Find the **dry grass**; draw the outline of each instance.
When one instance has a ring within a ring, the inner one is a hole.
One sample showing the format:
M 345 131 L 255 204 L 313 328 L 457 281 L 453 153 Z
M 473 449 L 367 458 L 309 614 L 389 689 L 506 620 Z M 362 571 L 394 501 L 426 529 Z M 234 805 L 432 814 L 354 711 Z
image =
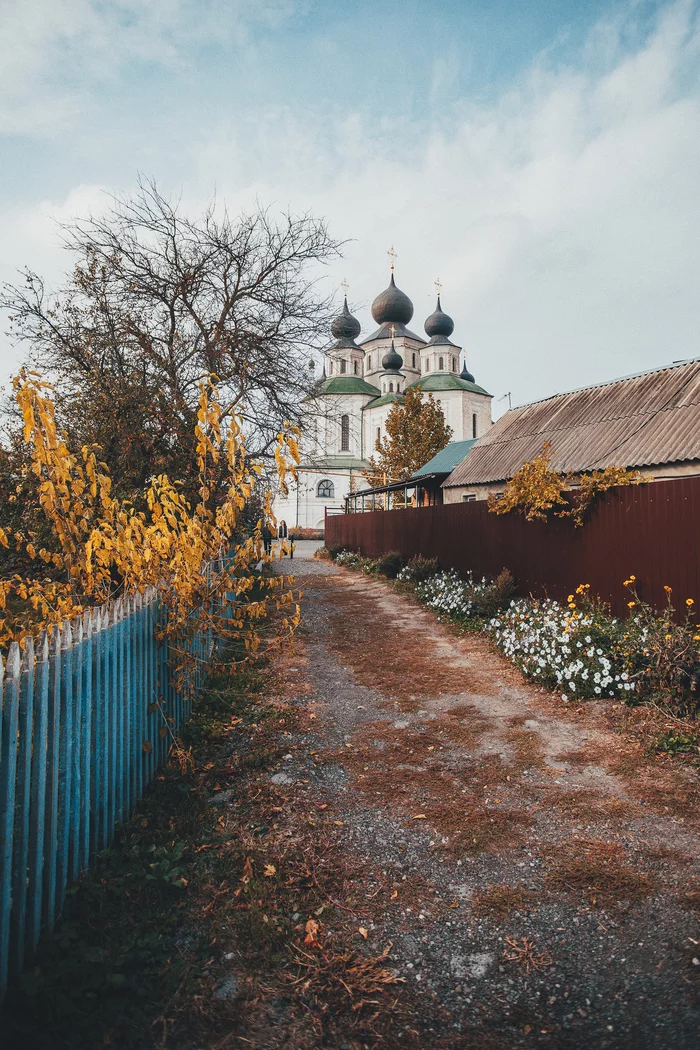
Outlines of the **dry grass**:
M 593 903 L 616 903 L 641 899 L 656 888 L 655 880 L 649 874 L 636 871 L 626 863 L 623 848 L 619 843 L 595 839 L 573 839 L 559 847 L 551 847 L 549 853 L 551 865 L 545 880 L 553 887 L 581 893 Z
M 471 898 L 472 909 L 476 915 L 497 917 L 506 915 L 513 911 L 531 910 L 538 899 L 538 895 L 524 886 L 513 886 L 502 884 L 489 884 L 484 891 L 473 894 Z
M 503 952 L 503 957 L 505 961 L 517 964 L 528 974 L 533 971 L 541 971 L 552 965 L 553 960 L 550 954 L 546 952 L 538 952 L 533 941 L 527 937 L 517 939 L 510 937 L 505 938 L 506 947 Z

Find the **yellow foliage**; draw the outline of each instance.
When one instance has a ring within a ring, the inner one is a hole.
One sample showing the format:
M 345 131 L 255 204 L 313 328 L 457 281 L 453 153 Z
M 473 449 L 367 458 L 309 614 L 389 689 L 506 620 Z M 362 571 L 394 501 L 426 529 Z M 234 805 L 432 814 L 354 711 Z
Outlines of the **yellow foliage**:
M 241 514 L 258 478 L 259 466 L 248 464 L 240 420 L 234 417 L 224 426 L 213 380 L 202 381 L 195 430 L 200 502 L 192 509 L 176 484 L 163 474 L 152 479 L 143 497 L 147 513 L 111 495 L 112 481 L 95 448 L 84 447 L 78 456 L 70 451 L 56 426 L 49 386 L 35 374 L 23 372 L 14 382 L 16 399 L 24 422 L 24 437 L 31 449 L 31 469 L 39 480 L 39 500 L 61 553 L 38 550 L 23 535 L 0 532 L 0 544 L 22 546 L 30 557 L 65 570 L 64 583 L 16 576 L 0 582 L 0 647 L 81 614 L 85 608 L 156 587 L 168 613 L 158 630 L 172 640 L 172 650 L 181 654 L 176 671 L 184 681 L 189 677 L 185 640 L 194 633 L 209 630 L 225 640 L 238 640 L 252 654 L 277 644 L 299 623 L 299 608 L 284 576 L 253 576 L 255 563 L 265 560 L 261 520 L 250 535 L 235 542 Z M 275 457 L 281 479 L 295 470 L 297 429 L 291 427 L 279 434 Z M 212 497 L 212 470 L 224 458 L 227 471 L 225 497 L 215 502 Z M 295 611 L 281 619 L 273 614 L 289 605 Z M 263 597 L 253 602 L 247 597 L 256 585 Z M 268 495 L 264 515 L 272 517 Z
M 586 512 L 597 495 L 614 487 L 643 483 L 645 479 L 638 471 L 630 471 L 622 467 L 611 466 L 582 475 L 577 479 L 578 487 L 572 490 L 575 475 L 558 473 L 550 465 L 552 450 L 551 442 L 545 441 L 540 454 L 531 461 L 524 463 L 505 487 L 502 498 L 498 499 L 493 495 L 488 499 L 489 510 L 500 515 L 518 510 L 529 520 L 547 520 L 549 513 L 556 507 L 562 507 L 554 515 L 563 518 L 571 518 L 576 527 L 583 525 Z M 571 490 L 570 500 L 565 499 L 563 492 Z

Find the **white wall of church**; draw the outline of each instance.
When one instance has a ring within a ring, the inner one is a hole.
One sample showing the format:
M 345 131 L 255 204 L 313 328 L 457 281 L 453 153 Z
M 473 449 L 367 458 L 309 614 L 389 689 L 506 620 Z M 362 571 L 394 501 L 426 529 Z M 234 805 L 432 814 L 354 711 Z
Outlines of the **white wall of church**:
M 289 528 L 294 527 L 320 529 L 324 527 L 325 510 L 335 512 L 344 510 L 344 500 L 351 490 L 351 476 L 355 479 L 356 488 L 366 487 L 366 483 L 358 471 L 338 468 L 320 469 L 316 470 L 298 470 L 298 482 L 290 481 L 288 496 L 278 494 L 274 500 L 273 507 L 277 522 L 284 520 Z

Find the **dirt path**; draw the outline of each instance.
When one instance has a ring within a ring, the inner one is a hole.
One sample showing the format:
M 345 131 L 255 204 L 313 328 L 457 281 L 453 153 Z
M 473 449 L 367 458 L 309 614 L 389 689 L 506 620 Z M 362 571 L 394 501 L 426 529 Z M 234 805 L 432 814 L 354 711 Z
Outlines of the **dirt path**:
M 647 759 L 634 734 L 621 726 L 630 710 L 599 702 L 575 707 L 530 686 L 478 636 L 459 637 L 389 585 L 309 558 L 312 545 L 299 548 L 292 567 L 304 592 L 302 624 L 292 654 L 249 671 L 212 675 L 183 734 L 184 748 L 160 774 L 111 849 L 98 857 L 0 1017 L 1 1050 L 233 1050 L 633 1050 L 697 1050 L 700 1045 L 700 814 L 697 772 L 664 758 Z
M 385 585 L 317 561 L 297 561 L 294 567 L 305 593 L 304 618 L 296 653 L 285 672 L 287 693 L 296 697 L 308 732 L 295 734 L 272 781 L 281 799 L 331 807 L 338 829 L 333 851 L 355 858 L 366 896 L 360 920 L 367 933 L 366 947 L 376 955 L 391 942 L 391 966 L 404 978 L 418 1028 L 439 1007 L 441 1046 L 697 1049 L 700 1044 L 698 985 L 700 970 L 698 784 L 691 774 L 642 757 L 634 740 L 607 730 L 600 706 L 572 709 L 529 686 L 478 637 L 457 638 L 431 615 Z M 419 1045 L 432 1045 L 426 1033 Z

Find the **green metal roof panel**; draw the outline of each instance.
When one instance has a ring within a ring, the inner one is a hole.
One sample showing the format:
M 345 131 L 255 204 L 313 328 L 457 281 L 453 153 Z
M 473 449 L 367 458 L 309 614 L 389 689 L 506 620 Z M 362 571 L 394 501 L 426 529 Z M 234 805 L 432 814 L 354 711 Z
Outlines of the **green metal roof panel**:
M 378 388 L 367 382 L 359 376 L 334 376 L 326 379 L 321 385 L 317 394 L 363 394 L 375 397 L 379 396 L 381 392 Z
M 392 393 L 388 393 L 367 404 L 364 408 L 373 408 L 397 401 L 403 403 L 405 399 L 402 394 Z
M 413 474 L 414 478 L 437 473 L 450 473 L 464 460 L 477 439 L 470 439 L 449 443 L 422 467 Z
M 449 373 L 438 373 L 421 378 L 408 385 L 412 387 L 420 386 L 422 391 L 426 393 L 453 390 L 463 390 L 488 396 L 492 396 L 485 389 L 474 383 L 461 379 L 456 375 Z

